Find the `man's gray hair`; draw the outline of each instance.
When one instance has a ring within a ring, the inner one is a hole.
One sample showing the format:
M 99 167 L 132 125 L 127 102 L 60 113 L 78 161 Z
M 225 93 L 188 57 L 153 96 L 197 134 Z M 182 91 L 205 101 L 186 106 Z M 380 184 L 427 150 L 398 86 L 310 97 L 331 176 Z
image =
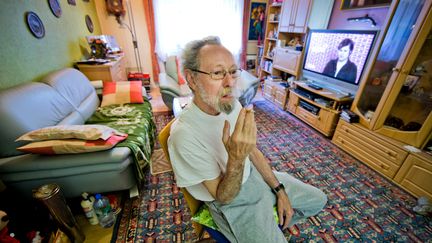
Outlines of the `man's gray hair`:
M 182 68 L 183 74 L 186 69 L 197 70 L 200 68 L 199 63 L 200 65 L 200 61 L 198 56 L 200 49 L 206 45 L 221 45 L 221 42 L 219 37 L 215 36 L 209 36 L 199 40 L 195 40 L 188 43 L 183 51 L 182 56 Z

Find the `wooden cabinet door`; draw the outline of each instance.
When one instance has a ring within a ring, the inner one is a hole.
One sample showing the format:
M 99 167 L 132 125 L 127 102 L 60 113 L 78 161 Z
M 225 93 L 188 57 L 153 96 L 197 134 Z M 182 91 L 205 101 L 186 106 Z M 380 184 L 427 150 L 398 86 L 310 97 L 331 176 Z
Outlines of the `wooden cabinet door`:
M 418 197 L 423 196 L 427 196 L 432 201 L 432 164 L 430 156 L 427 155 L 423 156 L 418 156 L 410 154 L 404 162 L 402 166 L 396 175 L 394 180 L 407 190 L 413 194 Z
M 274 97 L 273 96 L 273 86 L 270 84 L 268 84 L 267 81 L 264 85 L 264 93 L 263 91 L 264 98 L 269 99 L 267 100 L 273 101 Z
M 110 70 L 111 76 L 113 81 L 127 81 L 126 68 L 126 60 L 127 59 L 123 58 L 119 60 L 119 61 L 112 65 L 111 69 Z
M 293 0 L 284 0 L 283 3 L 280 17 L 279 24 L 279 32 L 290 32 L 290 28 L 292 24 L 292 14 L 295 4 L 294 5 L 295 1 Z
M 285 88 L 281 87 L 275 87 L 275 101 L 273 101 L 283 109 L 285 110 L 285 106 L 286 102 L 287 92 Z
M 301 52 L 299 51 L 293 50 L 286 48 L 279 48 L 275 49 L 275 55 L 273 61 L 273 68 L 275 68 L 293 75 L 298 76 L 298 70 L 300 62 Z
M 296 4 L 295 13 L 294 15 L 293 13 L 293 18 L 292 26 L 290 32 L 299 33 L 306 33 L 309 16 L 312 3 L 312 0 L 298 0 Z
M 288 101 L 287 110 L 291 112 L 291 113 L 295 113 L 299 102 L 299 97 L 295 93 L 291 91 L 289 97 Z

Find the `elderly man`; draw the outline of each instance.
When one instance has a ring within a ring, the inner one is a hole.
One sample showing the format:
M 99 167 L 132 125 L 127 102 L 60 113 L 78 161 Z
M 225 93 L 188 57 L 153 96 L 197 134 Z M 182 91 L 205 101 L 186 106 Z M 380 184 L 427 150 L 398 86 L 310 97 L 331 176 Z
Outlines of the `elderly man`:
M 187 81 L 194 94 L 193 102 L 183 110 L 181 114 L 171 127 L 171 135 L 168 141 L 169 151 L 178 186 L 185 187 L 193 197 L 206 203 L 220 231 L 232 242 L 287 242 L 279 226 L 284 229 L 298 221 L 299 219 L 317 214 L 324 206 L 327 200 L 326 195 L 318 189 L 304 183 L 285 173 L 273 172 L 264 156 L 256 147 L 256 135 L 257 131 L 253 110 L 249 108 L 242 108 L 240 103 L 235 99 L 235 84 L 240 75 L 240 71 L 231 53 L 222 45 L 218 37 L 209 37 L 191 42 L 186 46 L 183 55 L 183 71 Z M 276 205 L 280 222 L 275 221 L 273 214 L 273 205 Z

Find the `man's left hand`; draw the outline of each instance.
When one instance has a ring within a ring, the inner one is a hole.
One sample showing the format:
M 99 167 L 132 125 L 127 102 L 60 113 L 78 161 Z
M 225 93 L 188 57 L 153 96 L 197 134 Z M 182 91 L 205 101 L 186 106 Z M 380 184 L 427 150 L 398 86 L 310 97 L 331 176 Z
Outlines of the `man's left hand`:
M 285 191 L 286 190 L 282 190 L 277 193 L 277 208 L 279 220 L 279 225 L 282 225 L 283 230 L 287 228 L 293 216 L 294 212 L 289 199 Z

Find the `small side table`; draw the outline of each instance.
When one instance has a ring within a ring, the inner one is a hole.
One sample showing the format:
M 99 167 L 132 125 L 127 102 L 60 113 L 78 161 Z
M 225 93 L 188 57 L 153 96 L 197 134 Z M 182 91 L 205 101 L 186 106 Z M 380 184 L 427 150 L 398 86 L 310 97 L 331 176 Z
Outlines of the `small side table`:
M 86 75 L 89 80 L 93 80 L 116 81 L 127 81 L 126 68 L 126 60 L 122 55 L 116 60 L 111 61 L 104 64 L 97 65 L 81 64 L 77 64 L 78 69 L 85 75 Z
M 188 104 L 192 102 L 192 100 L 193 96 L 185 96 L 183 97 L 177 97 L 173 99 L 173 112 L 175 117 L 178 117 L 181 112 Z

